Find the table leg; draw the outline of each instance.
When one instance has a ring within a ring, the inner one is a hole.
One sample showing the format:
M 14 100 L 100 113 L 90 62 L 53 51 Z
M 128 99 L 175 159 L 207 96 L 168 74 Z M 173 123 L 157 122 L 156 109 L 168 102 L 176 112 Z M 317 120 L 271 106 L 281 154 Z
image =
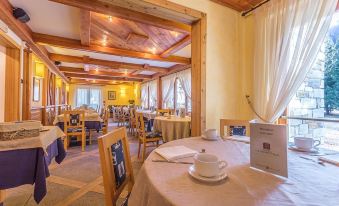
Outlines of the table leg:
M 0 190 L 0 205 L 4 202 L 5 198 L 5 190 Z

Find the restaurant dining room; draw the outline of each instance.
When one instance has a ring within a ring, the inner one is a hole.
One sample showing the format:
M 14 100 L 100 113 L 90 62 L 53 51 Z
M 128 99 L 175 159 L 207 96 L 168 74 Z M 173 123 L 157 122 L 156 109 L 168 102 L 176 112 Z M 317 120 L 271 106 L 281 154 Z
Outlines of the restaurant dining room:
M 116 206 L 222 206 L 226 205 L 245 206 L 298 205 L 330 206 L 339 205 L 339 41 L 339 0 L 0 0 L 0 206 Z

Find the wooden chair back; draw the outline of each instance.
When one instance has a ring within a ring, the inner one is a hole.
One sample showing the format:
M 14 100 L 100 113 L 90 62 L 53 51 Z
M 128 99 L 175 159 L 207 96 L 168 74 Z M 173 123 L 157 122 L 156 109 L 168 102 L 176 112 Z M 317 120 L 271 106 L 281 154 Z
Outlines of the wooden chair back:
M 108 124 L 109 116 L 109 112 L 110 112 L 108 108 L 103 108 L 101 118 L 102 118 L 104 123 L 102 128 L 103 134 L 106 134 L 108 130 Z
M 105 194 L 105 198 L 106 206 L 115 206 L 118 199 L 123 190 L 126 185 L 128 186 L 128 192 L 130 193 L 134 184 L 134 178 L 129 149 L 129 146 L 125 127 L 116 129 L 98 138 L 98 144 L 100 156 L 101 167 L 102 171 Z
M 242 127 L 246 130 L 245 134 L 246 136 L 250 136 L 250 125 L 249 120 L 240 120 L 224 119 L 220 119 L 220 136 L 223 137 L 224 135 L 228 136 L 232 136 L 232 132 L 234 128 L 241 127 Z M 227 128 L 226 135 L 225 132 L 225 126 Z
M 73 135 L 71 134 L 78 133 L 76 132 L 71 132 L 69 131 L 80 129 L 84 132 L 85 132 L 85 111 L 81 111 L 77 110 L 79 111 L 64 111 L 64 133 Z
M 166 112 L 169 116 L 171 112 L 171 110 L 170 109 L 157 109 L 156 112 L 156 116 L 163 116 Z
M 137 132 L 139 139 L 144 139 L 146 138 L 145 125 L 143 117 L 143 113 L 137 112 L 135 113 L 136 119 L 136 124 Z

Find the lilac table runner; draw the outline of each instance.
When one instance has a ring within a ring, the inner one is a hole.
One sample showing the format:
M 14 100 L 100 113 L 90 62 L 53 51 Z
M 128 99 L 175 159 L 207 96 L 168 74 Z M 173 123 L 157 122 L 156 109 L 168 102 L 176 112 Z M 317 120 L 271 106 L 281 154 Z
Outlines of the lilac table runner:
M 62 162 L 66 155 L 63 143 L 60 137 L 47 147 L 47 151 L 48 155 L 45 154 L 42 148 L 22 149 L 19 150 L 3 151 L 0 152 L 0 188 L 1 190 L 15 187 L 26 184 L 34 184 L 34 200 L 38 203 L 43 199 L 47 192 L 46 183 L 46 178 L 50 176 L 48 166 L 54 157 L 58 165 Z

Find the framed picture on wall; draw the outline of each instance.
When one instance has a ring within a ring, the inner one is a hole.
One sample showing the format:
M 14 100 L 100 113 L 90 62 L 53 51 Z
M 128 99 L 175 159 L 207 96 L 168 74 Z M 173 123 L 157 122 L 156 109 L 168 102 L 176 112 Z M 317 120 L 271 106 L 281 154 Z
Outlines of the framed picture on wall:
M 108 91 L 108 100 L 116 100 L 116 91 Z
M 40 100 L 40 83 L 41 79 L 37 78 L 34 77 L 33 80 L 33 101 L 35 102 L 39 102 Z

